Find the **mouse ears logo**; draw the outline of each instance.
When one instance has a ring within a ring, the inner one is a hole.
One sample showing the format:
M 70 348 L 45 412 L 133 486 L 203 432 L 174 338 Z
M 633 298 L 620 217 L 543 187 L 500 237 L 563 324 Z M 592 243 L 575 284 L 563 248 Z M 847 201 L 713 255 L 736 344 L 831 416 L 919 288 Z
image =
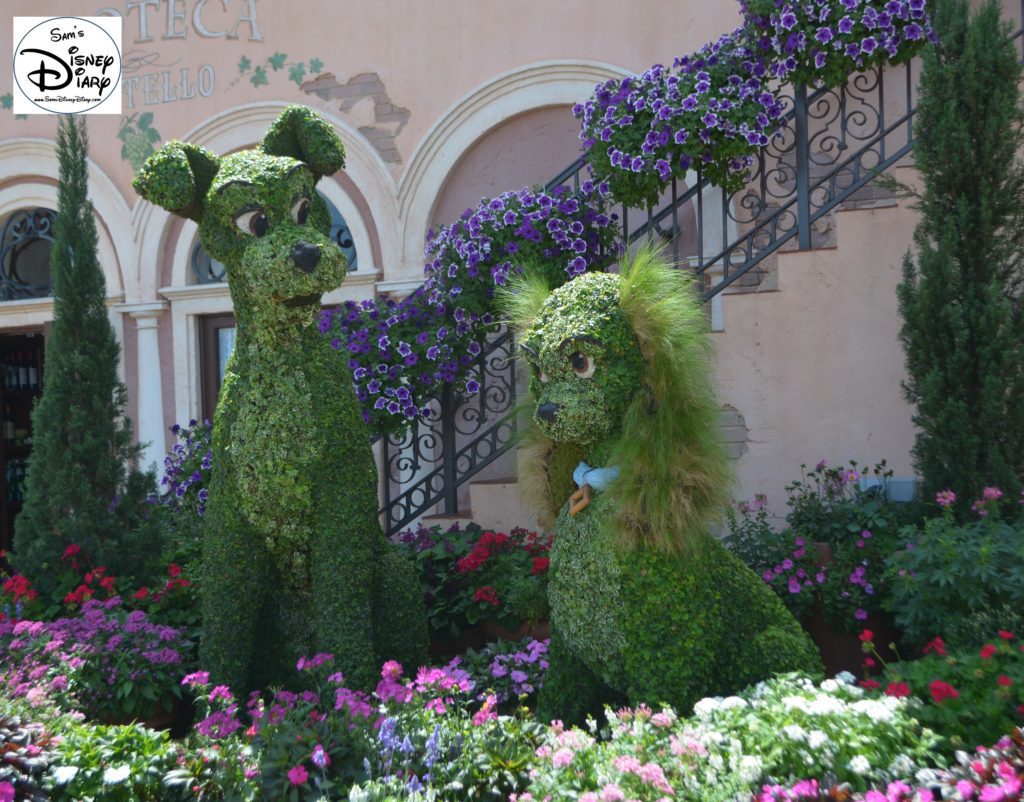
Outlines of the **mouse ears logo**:
M 14 17 L 14 59 L 13 70 L 15 81 L 13 111 L 18 114 L 43 113 L 102 113 L 121 114 L 120 78 L 121 74 L 121 56 L 120 49 L 122 21 L 120 17 Z

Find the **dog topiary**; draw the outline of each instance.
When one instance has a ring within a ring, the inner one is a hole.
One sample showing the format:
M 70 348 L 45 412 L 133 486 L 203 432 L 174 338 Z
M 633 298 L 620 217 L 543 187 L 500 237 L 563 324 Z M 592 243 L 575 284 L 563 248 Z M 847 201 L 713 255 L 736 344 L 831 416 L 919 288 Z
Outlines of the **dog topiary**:
M 566 487 L 565 478 L 552 469 L 568 448 L 582 450 L 583 460 L 572 473 L 581 489 L 567 499 L 550 491 L 547 500 L 558 512 L 551 554 L 549 591 L 552 623 L 550 670 L 539 700 L 539 716 L 577 722 L 606 702 L 666 703 L 685 711 L 704 696 L 730 693 L 777 672 L 821 670 L 820 658 L 810 641 L 770 588 L 709 534 L 708 521 L 723 509 L 730 486 L 730 471 L 718 428 L 719 409 L 712 388 L 706 322 L 687 275 L 666 265 L 654 251 L 646 249 L 621 265 L 621 274 L 595 273 L 580 276 L 549 294 L 545 288 L 525 282 L 509 300 L 511 316 L 521 332 L 521 347 L 532 369 L 531 389 L 537 401 L 533 421 L 555 447 L 526 469 L 543 475 L 526 484 Z
M 385 541 L 378 519 L 377 475 L 368 436 L 347 370 L 316 327 L 322 294 L 341 285 L 347 271 L 344 256 L 331 240 L 329 211 L 314 187 L 319 179 L 342 168 L 345 148 L 328 122 L 305 107 L 291 106 L 283 111 L 258 147 L 219 157 L 196 145 L 171 141 L 148 159 L 133 182 L 138 194 L 178 215 L 197 221 L 205 250 L 225 264 L 238 328 L 216 412 L 213 439 L 214 463 L 205 522 L 202 594 L 203 619 L 202 662 L 216 680 L 242 690 L 282 680 L 303 653 L 331 652 L 350 684 L 370 686 L 382 659 L 416 662 L 426 656 L 426 622 L 414 569 Z

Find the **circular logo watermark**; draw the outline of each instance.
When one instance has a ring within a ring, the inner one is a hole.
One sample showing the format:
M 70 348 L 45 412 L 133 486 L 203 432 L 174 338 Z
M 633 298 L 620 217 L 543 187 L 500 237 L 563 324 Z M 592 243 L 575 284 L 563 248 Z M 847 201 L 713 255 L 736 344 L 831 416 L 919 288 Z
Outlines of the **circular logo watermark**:
M 13 70 L 16 88 L 14 103 L 14 113 L 120 113 L 121 41 L 121 18 L 115 17 L 15 17 L 14 22 L 14 59 Z

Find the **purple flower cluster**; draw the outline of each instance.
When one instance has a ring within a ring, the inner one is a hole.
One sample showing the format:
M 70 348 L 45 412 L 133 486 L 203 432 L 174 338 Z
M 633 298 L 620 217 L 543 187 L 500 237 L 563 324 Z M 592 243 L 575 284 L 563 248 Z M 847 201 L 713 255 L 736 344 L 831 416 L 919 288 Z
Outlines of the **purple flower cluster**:
M 657 64 L 641 75 L 612 80 L 598 86 L 592 99 L 573 108 L 582 123 L 581 139 L 596 179 L 607 180 L 616 199 L 633 205 L 654 203 L 671 176 L 683 177 L 691 167 L 700 168 L 713 183 L 733 189 L 741 185 L 758 149 L 766 145 L 779 127 L 784 108 L 768 86 L 770 63 L 750 45 L 743 28 L 703 47 L 699 52 L 676 60 L 671 70 Z
M 844 84 L 851 73 L 893 61 L 901 61 L 911 57 L 936 37 L 923 0 L 740 0 L 748 31 L 757 39 L 759 48 L 773 54 L 772 76 L 779 79 L 813 85 L 819 81 L 830 87 Z
M 204 515 L 208 494 L 207 486 L 213 458 L 212 447 L 212 423 L 207 419 L 200 425 L 193 418 L 185 428 L 176 423 L 170 429 L 178 440 L 164 459 L 164 475 L 161 480 L 161 486 L 167 490 L 167 502 L 177 510 L 194 506 L 195 512 L 200 516 Z
M 766 583 L 774 589 L 797 618 L 802 618 L 809 610 L 818 596 L 818 590 L 826 581 L 828 572 L 824 566 L 818 565 L 816 555 L 808 554 L 804 538 L 796 536 L 791 554 L 772 568 L 765 570 L 762 577 Z
M 549 665 L 547 658 L 549 639 L 539 640 L 531 639 L 523 646 L 516 645 L 513 651 L 503 651 L 500 644 L 488 650 L 493 657 L 489 666 L 489 686 L 494 692 L 498 703 L 513 701 L 522 696 L 529 696 L 541 688 Z M 479 697 L 485 699 L 485 694 Z
M 46 695 L 41 688 L 47 684 L 46 692 L 71 693 L 69 702 L 91 715 L 116 715 L 148 712 L 154 702 L 178 695 L 176 678 L 192 646 L 185 630 L 151 623 L 143 610 L 126 613 L 118 596 L 105 601 L 87 600 L 78 615 L 44 623 L 39 621 L 0 622 L 0 661 L 4 665 L 0 685 L 7 694 L 32 698 Z
M 430 416 L 428 401 L 442 384 L 453 384 L 468 396 L 480 391 L 474 366 L 482 350 L 482 343 L 495 324 L 493 290 L 529 263 L 545 270 L 553 287 L 590 269 L 603 267 L 614 255 L 612 248 L 616 227 L 612 216 L 604 213 L 609 189 L 588 182 L 578 193 L 561 186 L 550 192 L 524 189 L 481 201 L 476 209 L 468 209 L 459 221 L 427 235 L 425 283 L 406 299 L 351 302 L 336 310 L 324 310 L 319 325 L 321 333 L 332 338 L 332 346 L 347 355 L 355 392 L 364 410 L 364 418 L 376 433 L 402 431 L 413 419 Z

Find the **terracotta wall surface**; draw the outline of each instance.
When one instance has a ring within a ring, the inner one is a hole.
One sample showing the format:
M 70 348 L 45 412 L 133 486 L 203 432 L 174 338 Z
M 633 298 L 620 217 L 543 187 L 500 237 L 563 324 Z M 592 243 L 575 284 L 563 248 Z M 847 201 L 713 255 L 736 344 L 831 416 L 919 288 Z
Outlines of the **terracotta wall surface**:
M 897 339 L 900 324 L 895 288 L 901 278 L 902 257 L 911 244 L 915 214 L 904 207 L 842 211 L 837 216 L 837 248 L 782 254 L 779 259 L 779 291 L 728 296 L 724 300 L 725 331 L 716 335 L 720 399 L 739 410 L 750 433 L 746 451 L 737 463 L 737 498 L 752 498 L 755 493 L 767 493 L 771 511 L 785 513 L 785 485 L 801 476 L 801 463 L 813 468 L 821 459 L 834 466 L 853 459 L 868 467 L 885 458 L 897 476 L 913 476 L 909 455 L 914 435 L 910 408 L 903 398 L 900 384 L 905 376 L 903 354 Z
M 122 14 L 124 21 L 123 48 L 126 61 L 123 116 L 91 115 L 93 158 L 115 181 L 132 205 L 130 164 L 121 160 L 117 133 L 128 116 L 152 111 L 152 124 L 163 139 L 180 138 L 223 110 L 249 103 L 280 101 L 305 103 L 339 115 L 374 142 L 397 181 L 430 127 L 465 95 L 500 74 L 530 64 L 553 60 L 589 60 L 635 71 L 688 52 L 739 24 L 738 4 L 726 1 L 713 3 L 642 0 L 625 5 L 607 0 L 525 0 L 515 3 L 474 2 L 470 0 L 356 0 L 344 3 L 322 1 L 297 4 L 274 0 L 127 0 L 105 4 L 100 0 L 6 0 L 0 20 L 0 53 L 11 53 L 11 16 Z M 55 121 L 43 115 L 16 121 L 7 113 L 0 115 L 0 140 L 17 136 L 53 137 Z M 11 74 L 0 72 L 0 97 L 11 90 Z

